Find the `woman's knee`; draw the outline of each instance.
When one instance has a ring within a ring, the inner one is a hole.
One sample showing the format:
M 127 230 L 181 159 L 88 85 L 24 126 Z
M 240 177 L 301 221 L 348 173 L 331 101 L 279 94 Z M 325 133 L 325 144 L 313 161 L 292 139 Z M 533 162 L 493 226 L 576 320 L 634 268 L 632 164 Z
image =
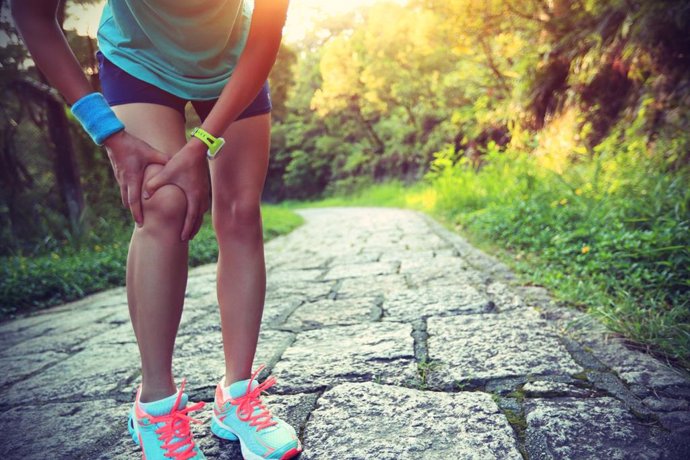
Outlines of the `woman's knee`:
M 218 199 L 213 205 L 213 223 L 215 231 L 219 237 L 236 235 L 245 236 L 255 236 L 260 233 L 261 225 L 261 215 L 260 200 L 255 197 L 237 197 L 229 200 Z
M 144 218 L 144 227 L 161 227 L 179 232 L 185 217 L 186 209 L 186 198 L 183 191 L 175 185 L 164 185 L 157 190 L 149 199 L 142 199 Z M 152 164 L 147 167 L 144 176 L 144 183 L 162 169 L 161 165 Z

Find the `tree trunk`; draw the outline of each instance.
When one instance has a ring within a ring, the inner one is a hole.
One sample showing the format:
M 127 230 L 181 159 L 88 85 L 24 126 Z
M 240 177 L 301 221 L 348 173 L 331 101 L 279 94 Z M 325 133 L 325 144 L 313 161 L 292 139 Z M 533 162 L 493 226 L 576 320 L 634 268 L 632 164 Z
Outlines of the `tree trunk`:
M 353 108 L 356 115 L 359 120 L 362 124 L 369 136 L 369 137 L 373 144 L 374 152 L 378 154 L 382 154 L 385 150 L 385 146 L 383 142 L 378 135 L 369 121 L 364 116 L 361 111 L 360 105 L 356 102 Z
M 64 103 L 46 97 L 46 115 L 49 137 L 53 145 L 54 157 L 53 167 L 59 191 L 65 206 L 66 216 L 69 221 L 72 232 L 81 234 L 81 217 L 84 207 L 83 194 L 78 167 L 69 128 L 69 122 L 65 113 Z M 64 0 L 59 3 L 57 16 L 61 27 L 64 21 L 65 14 L 65 4 Z M 40 72 L 42 82 L 47 83 L 45 76 Z
M 51 141 L 53 145 L 54 157 L 53 168 L 60 193 L 66 209 L 66 214 L 73 232 L 80 233 L 81 227 L 81 217 L 84 207 L 83 195 L 78 166 L 69 130 L 69 123 L 62 103 L 46 99 L 46 111 L 49 135 Z

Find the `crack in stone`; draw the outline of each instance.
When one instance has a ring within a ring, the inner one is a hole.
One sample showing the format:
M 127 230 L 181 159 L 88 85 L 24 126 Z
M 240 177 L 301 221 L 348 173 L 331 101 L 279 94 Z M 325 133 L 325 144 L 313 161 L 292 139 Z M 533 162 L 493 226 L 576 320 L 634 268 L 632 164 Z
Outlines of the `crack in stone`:
M 411 322 L 412 328 L 411 334 L 414 340 L 413 345 L 415 359 L 418 363 L 428 361 L 428 353 L 427 340 L 428 336 L 427 327 L 427 320 L 424 318 L 422 319 Z
M 337 279 L 333 285 L 332 285 L 330 290 L 328 294 L 326 296 L 327 299 L 333 300 L 337 300 L 338 298 L 338 292 L 343 282 L 343 279 Z
M 639 397 L 632 392 L 628 384 L 619 376 L 617 372 L 604 364 L 591 353 L 585 350 L 579 342 L 568 337 L 559 335 L 559 339 L 573 359 L 584 368 L 584 371 L 573 377 L 584 379 L 590 383 L 596 391 L 607 395 L 621 401 L 630 412 L 641 421 L 645 422 L 654 420 L 658 422 L 658 417 L 651 409 L 647 408 Z
M 568 337 L 558 334 L 557 338 L 562 344 L 566 350 L 571 356 L 573 360 L 584 368 L 589 369 L 607 372 L 611 372 L 611 369 L 605 365 L 591 353 L 583 349 L 582 345 L 576 341 Z
M 499 409 L 503 414 L 507 422 L 511 427 L 515 436 L 518 445 L 518 449 L 524 460 L 529 460 L 530 458 L 526 446 L 526 438 L 527 424 L 522 403 L 516 402 L 518 409 L 515 410 L 504 408 L 497 402 L 497 405 Z
M 299 427 L 298 436 L 301 440 L 305 440 L 305 432 L 315 410 L 319 408 L 319 402 L 321 398 L 325 392 L 329 388 L 325 387 L 318 391 L 309 393 L 295 393 L 298 394 L 315 394 L 317 395 L 313 403 L 312 407 L 304 421 L 304 423 Z

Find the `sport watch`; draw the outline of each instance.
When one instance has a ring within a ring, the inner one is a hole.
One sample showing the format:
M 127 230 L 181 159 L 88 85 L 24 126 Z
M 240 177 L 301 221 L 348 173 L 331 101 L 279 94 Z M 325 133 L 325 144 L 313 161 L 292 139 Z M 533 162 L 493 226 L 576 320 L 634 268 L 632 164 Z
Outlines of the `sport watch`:
M 224 138 L 220 137 L 215 137 L 201 128 L 196 126 L 191 132 L 191 136 L 195 137 L 199 139 L 208 146 L 207 155 L 208 159 L 214 159 L 218 153 L 225 143 Z

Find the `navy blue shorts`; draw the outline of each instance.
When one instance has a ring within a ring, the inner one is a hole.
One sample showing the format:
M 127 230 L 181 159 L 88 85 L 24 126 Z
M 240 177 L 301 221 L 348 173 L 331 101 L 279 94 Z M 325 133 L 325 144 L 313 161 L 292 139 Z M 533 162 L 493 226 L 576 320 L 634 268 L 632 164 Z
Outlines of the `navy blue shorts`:
M 103 95 L 110 106 L 132 103 L 152 103 L 170 107 L 178 111 L 185 119 L 185 105 L 190 101 L 179 97 L 141 80 L 127 73 L 106 58 L 101 52 L 97 50 L 96 54 L 100 81 Z M 271 112 L 272 106 L 268 81 L 266 81 L 256 97 L 242 113 L 238 116 L 237 120 Z M 192 105 L 203 123 L 218 99 L 213 100 L 197 101 L 191 100 Z

